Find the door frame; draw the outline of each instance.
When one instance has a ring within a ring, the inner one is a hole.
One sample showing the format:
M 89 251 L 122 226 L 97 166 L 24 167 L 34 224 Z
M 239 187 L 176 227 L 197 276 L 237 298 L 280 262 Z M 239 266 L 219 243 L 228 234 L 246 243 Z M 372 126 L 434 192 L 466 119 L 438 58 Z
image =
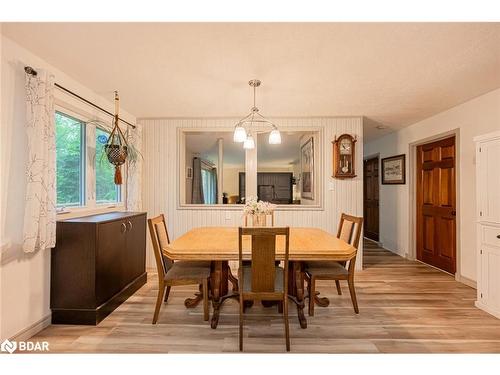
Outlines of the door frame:
M 421 145 L 448 138 L 455 136 L 455 180 L 456 202 L 456 250 L 456 267 L 455 280 L 463 283 L 467 285 L 475 287 L 474 282 L 461 276 L 461 239 L 460 224 L 461 220 L 460 197 L 460 177 L 461 173 L 460 166 L 460 157 L 461 153 L 460 146 L 460 129 L 457 128 L 450 131 L 434 135 L 430 137 L 424 138 L 409 144 L 408 172 L 409 194 L 409 221 L 408 226 L 410 230 L 407 258 L 411 260 L 417 260 L 417 244 L 417 191 L 416 187 L 417 179 L 417 147 Z
M 381 159 L 380 157 L 380 153 L 378 152 L 379 153 L 375 153 L 368 155 L 363 155 L 363 162 L 370 159 L 377 158 L 378 160 L 379 166 L 378 189 L 379 187 L 379 208 L 378 212 L 379 220 L 379 239 L 377 243 L 380 247 L 382 243 L 381 238 L 381 208 L 380 210 L 381 204 L 381 167 L 380 163 Z M 364 181 L 365 183 L 364 177 L 364 173 L 363 176 L 363 213 L 364 211 Z M 363 239 L 365 238 L 364 234 L 364 230 L 363 233 Z M 374 240 L 368 239 L 369 240 L 375 242 Z M 364 170 L 364 163 L 363 165 L 363 172 Z

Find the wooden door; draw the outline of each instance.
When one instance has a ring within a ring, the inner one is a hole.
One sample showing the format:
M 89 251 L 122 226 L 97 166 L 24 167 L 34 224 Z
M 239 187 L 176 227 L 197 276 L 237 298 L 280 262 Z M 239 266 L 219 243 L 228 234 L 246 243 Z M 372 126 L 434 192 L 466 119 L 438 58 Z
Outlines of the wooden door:
M 379 242 L 379 158 L 378 157 L 370 159 L 364 161 L 364 222 L 365 220 L 364 236 L 375 241 Z
M 417 150 L 417 259 L 450 273 L 454 274 L 456 270 L 456 208 L 455 137 L 445 139 L 419 146 Z

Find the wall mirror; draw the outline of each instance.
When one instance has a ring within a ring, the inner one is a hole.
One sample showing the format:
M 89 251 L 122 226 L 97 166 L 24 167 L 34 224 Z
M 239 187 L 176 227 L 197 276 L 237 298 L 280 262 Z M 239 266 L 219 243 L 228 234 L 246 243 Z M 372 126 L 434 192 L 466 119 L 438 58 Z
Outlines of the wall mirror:
M 242 143 L 233 142 L 233 129 L 179 129 L 179 160 L 180 170 L 179 199 L 180 207 L 194 208 L 213 207 L 238 207 L 234 205 L 244 204 L 246 197 L 255 196 L 262 200 L 271 202 L 285 208 L 320 207 L 321 177 L 321 131 L 317 129 L 291 130 L 285 129 L 281 131 L 281 144 L 269 144 L 269 131 L 256 131 L 252 134 L 255 141 L 255 149 L 244 150 Z
M 185 154 L 184 167 L 184 196 L 183 203 L 197 205 L 232 204 L 241 203 L 239 195 L 239 183 L 238 179 L 239 173 L 245 171 L 245 152 L 239 144 L 233 142 L 233 134 L 229 131 L 187 131 L 183 133 Z

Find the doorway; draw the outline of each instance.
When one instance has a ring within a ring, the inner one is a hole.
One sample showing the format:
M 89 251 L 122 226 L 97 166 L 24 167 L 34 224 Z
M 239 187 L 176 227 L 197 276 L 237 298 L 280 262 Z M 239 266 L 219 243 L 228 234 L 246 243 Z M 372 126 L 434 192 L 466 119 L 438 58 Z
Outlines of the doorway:
M 364 161 L 364 216 L 365 224 L 364 235 L 365 237 L 374 241 L 379 242 L 379 156 L 365 160 Z
M 416 174 L 416 224 L 417 259 L 430 265 L 452 274 L 456 273 L 456 157 L 455 136 L 422 145 L 417 147 Z

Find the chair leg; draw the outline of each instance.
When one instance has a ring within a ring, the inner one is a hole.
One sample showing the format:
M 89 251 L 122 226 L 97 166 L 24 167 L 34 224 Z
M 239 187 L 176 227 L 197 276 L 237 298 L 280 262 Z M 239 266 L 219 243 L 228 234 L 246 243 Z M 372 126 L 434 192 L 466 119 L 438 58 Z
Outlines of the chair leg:
M 309 308 L 308 312 L 309 316 L 314 316 L 314 312 L 315 298 L 316 291 L 315 286 L 316 280 L 314 276 L 311 276 L 309 284 Z
M 208 289 L 208 279 L 204 279 L 202 283 L 203 302 L 204 316 L 204 321 L 208 321 L 209 320 L 209 316 Z
M 342 295 L 342 291 L 341 289 L 340 282 L 339 280 L 335 280 L 336 287 L 337 289 L 338 295 Z
M 168 300 L 171 287 L 172 286 L 167 286 L 166 289 L 164 300 L 164 302 L 167 302 Z
M 354 280 L 350 279 L 348 279 L 348 284 L 352 302 L 354 309 L 355 313 L 359 315 L 359 311 L 356 296 L 354 284 Z
M 243 297 L 242 299 L 240 295 L 240 307 L 239 312 L 240 310 L 239 317 L 239 350 L 242 351 L 243 351 L 243 318 L 244 302 Z
M 281 301 L 280 302 L 279 301 L 277 305 L 278 307 L 278 313 L 283 314 L 283 302 Z
M 286 351 L 289 352 L 290 350 L 290 344 L 289 329 L 288 310 L 288 298 L 286 295 L 283 302 L 282 301 L 284 313 L 285 334 L 286 344 Z
M 152 324 L 156 324 L 158 319 L 159 313 L 162 303 L 163 297 L 165 290 L 165 285 L 161 284 L 159 286 L 157 300 L 154 314 Z

